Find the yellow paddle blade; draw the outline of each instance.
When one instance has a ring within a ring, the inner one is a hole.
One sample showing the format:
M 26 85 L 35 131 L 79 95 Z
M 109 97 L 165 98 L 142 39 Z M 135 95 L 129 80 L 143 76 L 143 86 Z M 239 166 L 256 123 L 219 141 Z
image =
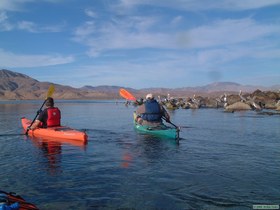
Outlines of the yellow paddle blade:
M 136 99 L 131 93 L 126 90 L 121 88 L 119 92 L 120 95 L 127 100 L 137 101 L 136 100 Z
M 51 84 L 48 90 L 47 97 L 45 98 L 51 97 L 53 94 L 55 90 L 55 86 L 52 84 Z

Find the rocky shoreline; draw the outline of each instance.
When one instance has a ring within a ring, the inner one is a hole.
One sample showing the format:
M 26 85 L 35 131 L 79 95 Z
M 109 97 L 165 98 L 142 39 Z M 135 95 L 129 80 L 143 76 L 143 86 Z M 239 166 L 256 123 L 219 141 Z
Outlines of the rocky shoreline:
M 230 112 L 245 110 L 253 110 L 257 111 L 266 110 L 271 110 L 280 111 L 280 91 L 277 92 L 273 91 L 265 91 L 257 90 L 252 93 L 247 93 L 243 94 L 240 90 L 239 94 L 229 94 L 225 93 L 219 97 L 214 97 L 194 95 L 191 97 L 182 98 L 178 98 L 167 95 L 166 97 L 158 96 L 158 101 L 164 105 L 168 110 L 185 109 L 213 108 L 224 108 L 225 111 Z M 279 114 L 276 111 L 275 114 Z

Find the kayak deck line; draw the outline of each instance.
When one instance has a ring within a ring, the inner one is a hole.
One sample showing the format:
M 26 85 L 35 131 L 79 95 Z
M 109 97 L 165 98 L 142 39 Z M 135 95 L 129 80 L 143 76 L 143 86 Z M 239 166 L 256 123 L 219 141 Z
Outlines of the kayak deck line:
M 162 126 L 153 126 L 155 127 L 151 126 L 149 126 L 145 129 L 150 130 L 167 130 L 171 128 L 164 125 L 160 125 Z

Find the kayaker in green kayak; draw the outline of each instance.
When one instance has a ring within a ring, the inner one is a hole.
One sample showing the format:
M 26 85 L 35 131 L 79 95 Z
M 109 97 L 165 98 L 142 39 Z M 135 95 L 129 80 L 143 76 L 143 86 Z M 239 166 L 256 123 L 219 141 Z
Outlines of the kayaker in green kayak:
M 146 95 L 146 101 L 141 105 L 140 105 L 136 111 L 136 116 L 137 114 L 136 121 L 137 123 L 141 125 L 145 125 L 154 127 L 158 126 L 162 124 L 162 118 L 164 117 L 166 121 L 166 122 L 170 122 L 170 116 L 163 106 L 156 101 L 153 95 L 153 94 L 150 93 Z
M 54 107 L 54 100 L 52 97 L 48 97 L 45 104 L 46 108 L 41 112 L 40 112 L 38 117 L 35 121 L 28 129 L 29 130 L 33 130 L 39 127 L 47 128 L 48 127 L 60 126 L 61 114 L 60 110 L 56 107 Z

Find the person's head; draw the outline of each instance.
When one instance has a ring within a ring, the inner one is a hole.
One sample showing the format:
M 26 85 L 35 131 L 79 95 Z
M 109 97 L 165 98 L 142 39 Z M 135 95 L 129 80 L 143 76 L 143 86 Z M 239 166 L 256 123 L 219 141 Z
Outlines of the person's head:
M 150 100 L 154 99 L 154 97 L 152 93 L 150 93 L 146 95 L 146 100 Z
M 45 106 L 46 105 L 48 107 L 53 107 L 54 105 L 54 101 L 52 97 L 48 97 L 46 100 Z

